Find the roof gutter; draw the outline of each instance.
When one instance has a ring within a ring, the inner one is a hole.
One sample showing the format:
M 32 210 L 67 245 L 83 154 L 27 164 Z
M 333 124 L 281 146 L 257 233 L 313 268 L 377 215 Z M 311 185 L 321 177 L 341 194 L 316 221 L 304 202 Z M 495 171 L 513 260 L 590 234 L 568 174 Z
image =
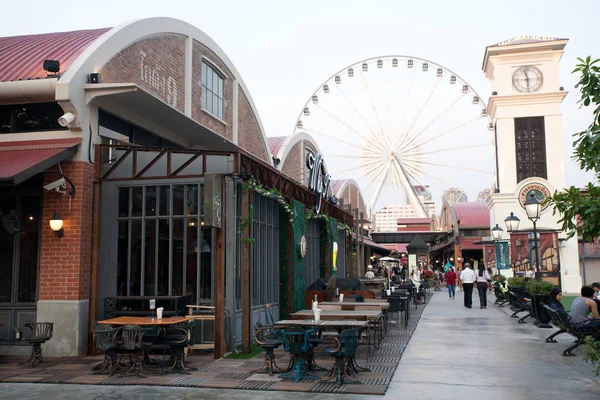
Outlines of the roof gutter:
M 45 101 L 54 101 L 56 98 L 56 84 L 59 78 L 50 78 L 48 79 L 24 80 L 18 81 L 0 82 L 0 103 L 23 103 Z

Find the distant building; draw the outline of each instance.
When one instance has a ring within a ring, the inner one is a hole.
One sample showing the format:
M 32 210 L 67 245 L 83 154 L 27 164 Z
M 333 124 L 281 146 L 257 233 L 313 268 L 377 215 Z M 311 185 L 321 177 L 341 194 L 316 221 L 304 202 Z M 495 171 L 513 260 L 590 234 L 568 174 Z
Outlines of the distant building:
M 383 208 L 374 214 L 374 230 L 377 232 L 382 232 L 397 231 L 397 223 L 398 219 L 416 218 L 415 212 L 412 206 L 408 204 L 404 205 L 394 205 L 392 204 Z
M 445 203 L 452 204 L 462 202 L 467 202 L 467 196 L 465 192 L 461 189 L 457 188 L 451 188 L 444 191 L 442 198 L 442 202 Z

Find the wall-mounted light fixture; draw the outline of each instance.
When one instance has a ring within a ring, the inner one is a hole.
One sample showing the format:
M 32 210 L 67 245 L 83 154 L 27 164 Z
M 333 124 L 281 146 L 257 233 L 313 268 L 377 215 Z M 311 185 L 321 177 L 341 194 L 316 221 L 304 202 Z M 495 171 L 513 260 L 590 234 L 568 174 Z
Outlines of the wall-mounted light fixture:
M 63 223 L 63 219 L 60 217 L 57 211 L 55 211 L 52 217 L 49 222 L 51 228 L 54 232 L 57 237 L 62 238 L 64 235 Z

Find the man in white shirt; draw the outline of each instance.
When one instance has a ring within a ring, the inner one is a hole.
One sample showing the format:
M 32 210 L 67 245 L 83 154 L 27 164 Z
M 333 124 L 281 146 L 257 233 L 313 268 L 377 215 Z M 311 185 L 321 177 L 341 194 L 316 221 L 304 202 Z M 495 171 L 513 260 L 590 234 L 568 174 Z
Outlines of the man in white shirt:
M 376 278 L 372 270 L 373 269 L 372 265 L 368 265 L 367 268 L 367 273 L 365 274 L 365 278 L 370 279 Z
M 464 264 L 464 268 L 460 275 L 460 279 L 462 283 L 464 294 L 464 306 L 468 308 L 472 308 L 472 296 L 474 284 L 477 278 L 475 273 L 470 267 L 472 266 L 468 262 Z

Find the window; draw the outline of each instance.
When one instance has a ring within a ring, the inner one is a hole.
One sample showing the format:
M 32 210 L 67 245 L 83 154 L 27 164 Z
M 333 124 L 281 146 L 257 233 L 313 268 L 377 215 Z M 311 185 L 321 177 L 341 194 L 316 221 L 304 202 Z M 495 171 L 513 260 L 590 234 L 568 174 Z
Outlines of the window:
M 56 130 L 65 130 L 69 128 L 58 125 L 58 120 L 64 113 L 61 107 L 55 102 L 49 102 L 47 103 L 38 103 L 0 106 L 0 134 L 5 133 L 15 133 L 41 131 Z
M 179 145 L 141 128 L 101 110 L 99 116 L 100 135 L 111 140 L 120 140 L 123 136 L 129 139 L 129 143 L 144 147 L 155 148 L 182 148 Z M 103 144 L 108 144 L 109 142 L 103 140 Z M 117 142 L 112 143 L 116 144 Z
M 515 139 L 517 172 L 517 184 L 528 177 L 538 177 L 547 179 L 547 169 L 545 149 L 545 132 L 544 117 L 531 117 L 527 118 L 515 118 Z
M 208 112 L 219 119 L 223 121 L 224 99 L 224 79 L 219 75 L 217 71 L 208 64 L 202 61 L 201 98 L 202 109 Z

